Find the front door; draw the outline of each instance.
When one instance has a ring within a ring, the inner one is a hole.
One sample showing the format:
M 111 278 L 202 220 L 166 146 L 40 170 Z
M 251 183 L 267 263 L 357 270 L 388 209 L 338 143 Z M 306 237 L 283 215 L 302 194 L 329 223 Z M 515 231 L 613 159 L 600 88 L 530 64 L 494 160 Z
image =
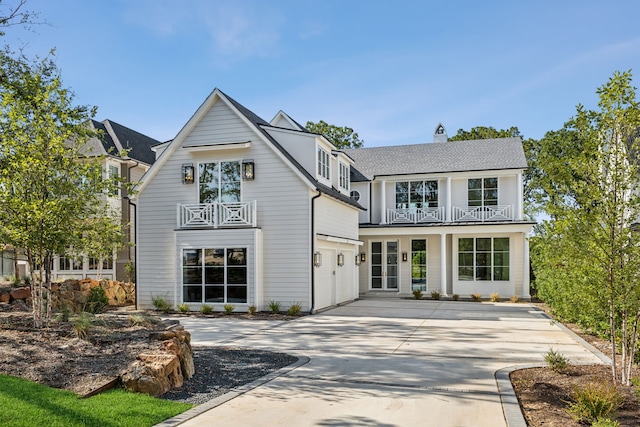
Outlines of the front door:
M 378 290 L 398 290 L 398 241 L 375 241 L 371 243 L 371 289 Z

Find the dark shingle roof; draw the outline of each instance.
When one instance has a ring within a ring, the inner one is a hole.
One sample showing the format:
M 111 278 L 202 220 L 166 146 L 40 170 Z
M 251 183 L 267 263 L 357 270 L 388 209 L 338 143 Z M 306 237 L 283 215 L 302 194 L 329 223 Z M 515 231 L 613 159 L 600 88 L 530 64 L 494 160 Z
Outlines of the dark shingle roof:
M 150 165 L 154 163 L 156 157 L 154 152 L 150 149 L 161 142 L 117 123 L 111 120 L 104 120 L 109 123 L 116 137 L 124 150 L 128 150 L 128 157 L 130 158 Z
M 352 180 L 357 181 L 371 180 L 376 176 L 402 175 L 426 173 L 437 173 L 527 168 L 527 164 L 520 138 L 501 138 L 493 139 L 432 143 L 409 145 L 365 148 L 349 149 L 342 150 L 356 161 L 354 166 L 357 171 L 352 171 Z

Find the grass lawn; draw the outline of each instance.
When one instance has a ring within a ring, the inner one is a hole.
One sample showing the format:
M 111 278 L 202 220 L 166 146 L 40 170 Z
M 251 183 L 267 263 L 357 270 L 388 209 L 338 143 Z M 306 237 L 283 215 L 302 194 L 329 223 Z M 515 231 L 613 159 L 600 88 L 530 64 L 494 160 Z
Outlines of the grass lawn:
M 132 393 L 121 390 L 112 390 L 87 399 L 80 399 L 73 393 L 40 385 L 23 379 L 0 375 L 0 426 L 45 426 L 49 427 L 60 426 L 93 426 L 100 427 L 133 426 L 137 427 L 150 426 L 190 409 L 193 405 L 163 400 L 140 394 Z

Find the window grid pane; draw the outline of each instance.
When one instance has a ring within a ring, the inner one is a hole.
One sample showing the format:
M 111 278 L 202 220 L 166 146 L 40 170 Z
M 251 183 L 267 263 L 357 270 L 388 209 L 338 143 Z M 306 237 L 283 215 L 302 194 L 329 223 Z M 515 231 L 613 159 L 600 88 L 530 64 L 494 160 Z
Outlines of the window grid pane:
M 205 248 L 201 249 L 184 249 L 182 258 L 183 284 L 183 302 L 207 303 L 216 302 L 222 303 L 226 302 L 247 303 L 248 289 L 247 248 Z
M 509 238 L 458 238 L 458 280 L 463 281 L 506 281 L 510 280 L 510 261 Z

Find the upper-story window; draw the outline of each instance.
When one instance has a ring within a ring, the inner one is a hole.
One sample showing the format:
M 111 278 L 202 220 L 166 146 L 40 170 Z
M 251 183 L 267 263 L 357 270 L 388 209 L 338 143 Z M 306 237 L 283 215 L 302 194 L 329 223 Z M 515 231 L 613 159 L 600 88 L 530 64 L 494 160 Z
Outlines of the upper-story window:
M 359 201 L 361 196 L 359 192 L 356 190 L 351 190 L 350 195 L 351 199 L 352 199 L 357 202 Z
M 217 202 L 226 203 L 241 202 L 241 169 L 239 161 L 220 161 L 222 162 L 203 163 L 199 164 L 199 203 L 212 203 Z
M 318 166 L 318 174 L 324 178 L 330 180 L 330 156 L 329 152 L 325 150 L 318 146 L 318 160 L 317 158 Z
M 491 178 L 484 178 L 468 179 L 468 206 L 496 206 L 498 203 L 498 177 L 493 177 Z
M 118 166 L 112 165 L 108 165 L 108 178 L 113 180 L 118 179 L 120 175 Z M 116 184 L 116 182 L 111 182 L 112 185 L 109 188 L 108 195 L 114 197 L 119 195 L 119 185 Z
M 349 190 L 350 179 L 349 178 L 350 173 L 349 166 L 341 162 L 339 164 L 339 185 L 342 189 Z
M 434 180 L 430 180 L 428 181 L 420 181 L 400 182 L 396 183 L 396 209 L 419 208 L 438 207 L 438 181 Z

